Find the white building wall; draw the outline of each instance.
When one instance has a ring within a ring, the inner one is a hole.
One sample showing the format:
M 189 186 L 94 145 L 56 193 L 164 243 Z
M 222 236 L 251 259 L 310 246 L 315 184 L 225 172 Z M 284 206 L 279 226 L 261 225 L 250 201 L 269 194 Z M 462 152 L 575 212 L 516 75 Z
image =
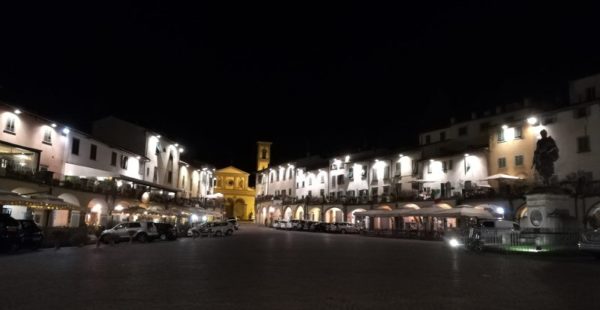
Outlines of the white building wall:
M 570 103 L 579 103 L 588 101 L 593 100 L 600 97 L 600 74 L 590 76 L 573 81 L 570 84 Z M 592 98 L 589 98 L 588 91 L 589 88 L 593 89 L 593 93 L 596 95 Z
M 140 155 L 117 148 L 111 147 L 86 135 L 72 129 L 68 136 L 68 141 L 66 144 L 66 156 L 65 175 L 84 177 L 93 177 L 118 176 L 122 175 L 133 178 L 142 179 L 144 171 L 140 171 L 144 166 L 144 162 Z M 72 153 L 72 145 L 74 137 L 79 140 L 79 154 L 77 155 Z M 96 160 L 90 158 L 92 144 L 96 146 Z M 126 157 L 127 164 L 125 170 L 121 166 L 121 161 L 122 155 Z M 117 155 L 116 165 L 112 166 L 112 154 L 114 151 Z M 96 175 L 97 172 L 102 175 Z
M 487 154 L 484 152 L 469 153 L 469 157 L 464 154 L 460 154 L 428 160 L 423 162 L 423 168 L 421 173 L 422 179 L 427 182 L 422 187 L 433 189 L 441 190 L 441 184 L 450 182 L 452 188 L 451 193 L 460 192 L 465 188 L 465 182 L 470 180 L 472 185 L 488 185 L 487 181 L 482 180 L 488 176 L 488 171 Z M 447 163 L 452 159 L 452 169 L 443 170 L 443 162 Z
M 163 137 L 159 138 L 155 135 L 147 132 L 146 137 L 147 144 L 146 151 L 146 156 L 150 161 L 146 163 L 150 168 L 150 173 L 148 177 L 144 180 L 166 186 L 177 187 L 179 176 L 179 163 L 180 155 L 179 148 L 181 147 L 174 142 Z M 168 167 L 168 164 L 170 155 L 173 155 L 173 160 L 172 167 Z M 172 168 L 172 177 L 171 182 L 168 182 L 168 173 Z M 157 182 L 154 181 L 154 170 L 157 170 Z M 159 146 L 159 154 L 156 155 L 157 146 Z
M 26 113 L 15 114 L 13 109 L 8 106 L 0 105 L 0 140 L 10 143 L 42 151 L 40 157 L 40 165 L 47 167 L 48 170 L 54 172 L 54 178 L 58 179 L 62 178 L 64 166 L 65 145 L 68 139 L 60 133 L 61 127 L 53 128 L 50 122 L 44 120 Z M 14 119 L 14 134 L 5 132 L 6 126 L 9 119 Z M 51 134 L 51 144 L 43 143 L 44 138 L 44 134 L 47 129 Z
M 600 179 L 600 107 L 597 103 L 587 107 L 590 114 L 587 117 L 575 118 L 575 112 L 579 107 L 541 116 L 542 119 L 555 118 L 554 122 L 545 125 L 541 125 L 535 130 L 540 131 L 545 128 L 548 133 L 555 141 L 559 150 L 559 158 L 555 163 L 555 173 L 559 180 L 563 180 L 567 175 L 579 171 L 592 172 L 593 179 Z M 578 137 L 583 137 L 587 135 L 589 138 L 590 148 L 590 152 L 578 152 Z
M 297 174 L 296 180 L 300 185 L 296 192 L 296 197 L 302 198 L 303 197 L 307 197 L 310 191 L 313 198 L 320 197 L 320 191 L 323 190 L 326 197 L 328 194 L 328 188 L 329 184 L 328 179 L 328 173 L 326 168 L 315 170 L 305 172 L 301 169 Z M 304 188 L 302 185 L 304 181 Z

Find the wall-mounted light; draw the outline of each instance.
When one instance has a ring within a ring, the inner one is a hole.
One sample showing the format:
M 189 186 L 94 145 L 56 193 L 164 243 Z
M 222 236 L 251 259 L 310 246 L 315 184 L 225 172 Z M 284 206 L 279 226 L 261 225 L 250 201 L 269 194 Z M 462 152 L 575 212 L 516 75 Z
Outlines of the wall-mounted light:
M 19 109 L 15 109 L 14 113 L 18 115 L 22 113 L 21 112 Z
M 466 157 L 470 156 L 471 155 L 467 153 L 463 155 L 465 156 Z
M 156 138 L 159 139 L 161 138 L 161 135 L 156 135 Z
M 175 143 L 174 146 L 177 147 L 180 145 L 177 143 Z
M 56 128 L 57 127 L 56 123 L 52 123 L 50 126 L 53 128 Z
M 508 125 L 502 125 L 502 129 L 506 130 L 507 128 L 508 130 Z
M 70 129 L 67 127 L 66 127 L 62 129 L 62 133 L 66 135 L 70 133 Z
M 527 120 L 527 121 L 530 125 L 534 125 L 537 124 L 538 120 L 536 117 L 529 117 Z
M 136 156 L 136 159 L 139 160 L 141 159 L 141 156 Z
M 350 158 L 350 156 L 348 155 L 345 156 L 345 161 L 346 163 L 349 162 Z
M 179 148 L 179 152 L 182 153 L 184 152 L 184 148 Z

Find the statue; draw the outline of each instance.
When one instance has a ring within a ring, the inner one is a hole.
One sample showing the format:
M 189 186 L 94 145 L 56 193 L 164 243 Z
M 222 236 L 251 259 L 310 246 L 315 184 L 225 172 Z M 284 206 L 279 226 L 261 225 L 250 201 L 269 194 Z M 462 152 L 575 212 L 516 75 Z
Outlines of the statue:
M 543 137 L 537 141 L 536 149 L 534 153 L 533 164 L 532 169 L 534 166 L 536 170 L 543 179 L 543 186 L 550 186 L 550 179 L 554 173 L 554 163 L 559 157 L 559 151 L 557 146 L 553 138 L 548 135 L 546 130 L 542 130 L 539 134 Z

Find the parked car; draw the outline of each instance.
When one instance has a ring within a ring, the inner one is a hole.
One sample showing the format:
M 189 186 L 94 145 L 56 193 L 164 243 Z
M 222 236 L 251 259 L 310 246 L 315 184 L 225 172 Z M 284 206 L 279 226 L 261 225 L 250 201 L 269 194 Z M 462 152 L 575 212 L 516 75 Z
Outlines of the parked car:
M 595 255 L 596 257 L 600 259 L 600 232 L 599 228 L 594 230 L 585 232 L 581 234 L 580 241 L 578 242 L 578 246 L 579 250 L 588 253 Z
M 42 231 L 33 220 L 18 220 L 20 227 L 20 246 L 28 247 L 32 249 L 36 249 L 40 248 L 43 242 L 44 236 Z
M 239 230 L 239 224 L 236 218 L 231 218 L 226 221 L 230 223 L 234 226 L 235 231 L 236 230 Z
M 105 243 L 109 242 L 111 238 L 116 241 L 129 240 L 131 236 L 136 240 L 140 242 L 147 242 L 159 238 L 159 235 L 156 224 L 152 222 L 130 222 L 128 223 L 121 223 L 110 229 L 103 231 L 100 237 L 100 240 Z
M 292 223 L 288 220 L 281 220 L 280 219 L 278 228 L 281 229 L 288 230 L 292 228 Z
M 12 252 L 18 250 L 20 243 L 19 230 L 20 232 L 20 223 L 9 215 L 7 214 L 0 214 L 0 249 L 6 249 Z
M 209 222 L 199 226 L 194 231 L 192 228 L 192 235 L 199 236 L 229 236 L 233 234 L 234 230 L 233 224 L 227 221 L 222 221 L 218 222 Z
M 342 222 L 340 223 L 335 223 L 333 227 L 331 227 L 331 232 L 335 232 L 343 234 L 350 233 L 357 233 L 360 231 L 359 230 L 355 225 L 351 223 Z
M 281 220 L 274 220 L 272 223 L 271 227 L 277 229 L 279 229 L 280 221 Z
M 208 224 L 209 223 L 205 222 L 203 223 L 195 223 L 188 229 L 187 234 L 188 237 L 199 237 L 201 232 L 204 229 L 202 228 Z
M 173 241 L 177 239 L 177 233 L 176 229 L 172 224 L 166 223 L 154 223 L 157 229 L 158 233 L 159 239 Z

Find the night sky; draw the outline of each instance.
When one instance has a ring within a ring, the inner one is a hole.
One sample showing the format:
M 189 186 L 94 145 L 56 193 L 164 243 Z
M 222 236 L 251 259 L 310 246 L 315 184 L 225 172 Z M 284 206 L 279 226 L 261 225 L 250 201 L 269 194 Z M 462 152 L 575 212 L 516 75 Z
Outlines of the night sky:
M 573 3 L 552 4 L 548 1 L 528 5 L 497 1 L 426 2 L 419 4 L 398 3 L 386 6 L 370 2 L 309 6 L 304 2 L 262 5 L 249 1 L 242 4 L 219 1 L 221 7 L 203 3 L 183 4 L 172 1 L 100 2 L 80 1 L 64 4 L 13 1 L 0 5 L 0 99 L 86 131 L 90 130 L 91 121 L 111 114 L 162 132 L 186 147 L 188 157 L 212 163 L 220 167 L 231 164 L 251 172 L 255 169 L 256 140 L 273 141 L 273 161 L 278 162 L 311 154 L 342 153 L 378 147 L 397 147 L 415 144 L 420 130 L 447 125 L 450 117 L 465 118 L 474 110 L 480 111 L 497 105 L 520 101 L 525 97 L 558 104 L 565 101 L 569 80 L 600 72 L 598 7 L 575 7 Z

